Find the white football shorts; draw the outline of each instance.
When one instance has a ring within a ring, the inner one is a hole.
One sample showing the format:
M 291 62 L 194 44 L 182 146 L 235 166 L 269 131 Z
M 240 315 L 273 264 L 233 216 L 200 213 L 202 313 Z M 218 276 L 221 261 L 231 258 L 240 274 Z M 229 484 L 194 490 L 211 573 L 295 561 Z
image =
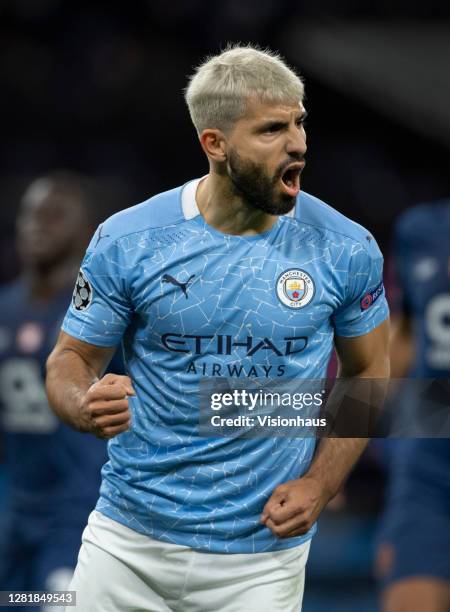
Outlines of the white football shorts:
M 304 586 L 305 566 L 309 552 L 310 540 L 297 547 L 278 551 L 250 554 L 221 554 L 198 551 L 187 547 L 151 539 L 95 511 L 90 516 L 88 524 L 84 531 L 76 569 L 69 590 L 76 591 L 76 606 L 67 607 L 66 612 L 263 612 L 300 612 Z

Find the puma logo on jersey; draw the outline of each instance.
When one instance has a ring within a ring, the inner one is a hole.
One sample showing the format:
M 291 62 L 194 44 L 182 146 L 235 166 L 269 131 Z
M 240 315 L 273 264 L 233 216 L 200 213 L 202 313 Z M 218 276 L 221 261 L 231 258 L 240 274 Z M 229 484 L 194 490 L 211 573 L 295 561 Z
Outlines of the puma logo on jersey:
M 184 283 L 181 282 L 172 276 L 168 274 L 164 274 L 162 277 L 162 282 L 167 283 L 169 283 L 180 288 L 186 297 L 186 299 L 188 299 L 187 288 L 189 284 L 195 276 L 195 274 L 191 275 L 188 280 Z

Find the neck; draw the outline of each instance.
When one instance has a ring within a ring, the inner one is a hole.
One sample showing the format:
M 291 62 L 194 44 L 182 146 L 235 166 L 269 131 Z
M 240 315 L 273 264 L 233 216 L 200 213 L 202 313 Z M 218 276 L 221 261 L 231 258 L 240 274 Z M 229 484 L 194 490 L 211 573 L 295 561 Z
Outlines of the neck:
M 79 261 L 71 261 L 60 262 L 57 266 L 31 266 L 26 269 L 24 273 L 25 278 L 30 289 L 31 297 L 41 301 L 49 301 L 64 289 L 68 289 L 75 281 L 79 265 Z
M 270 230 L 277 220 L 277 216 L 268 214 L 255 208 L 241 197 L 234 188 L 227 174 L 220 174 L 211 169 L 209 174 L 198 184 L 196 199 L 199 210 L 205 221 L 215 229 L 223 233 L 237 235 L 255 235 Z

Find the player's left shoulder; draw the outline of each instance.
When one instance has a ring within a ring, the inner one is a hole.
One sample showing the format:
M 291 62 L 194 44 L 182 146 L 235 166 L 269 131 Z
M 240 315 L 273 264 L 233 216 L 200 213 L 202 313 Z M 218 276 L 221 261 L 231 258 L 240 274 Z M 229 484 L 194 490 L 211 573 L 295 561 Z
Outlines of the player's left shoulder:
M 316 197 L 306 192 L 302 191 L 299 195 L 297 201 L 294 218 L 300 223 L 313 226 L 323 231 L 326 235 L 331 236 L 335 235 L 344 238 L 351 244 L 357 245 L 362 248 L 372 257 L 378 258 L 382 256 L 377 243 L 372 233 L 363 226 L 347 217 L 328 204 Z

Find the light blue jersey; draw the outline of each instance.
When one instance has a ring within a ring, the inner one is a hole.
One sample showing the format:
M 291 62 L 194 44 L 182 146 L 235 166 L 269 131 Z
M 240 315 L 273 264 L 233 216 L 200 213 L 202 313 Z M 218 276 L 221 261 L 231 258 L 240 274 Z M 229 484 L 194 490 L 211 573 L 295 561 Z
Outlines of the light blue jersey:
M 222 234 L 206 224 L 195 203 L 196 180 L 114 215 L 100 226 L 90 243 L 63 328 L 66 333 L 93 345 L 110 346 L 123 342 L 126 364 L 137 395 L 131 399 L 132 428 L 111 440 L 97 509 L 114 520 L 154 538 L 212 552 L 243 553 L 269 551 L 295 546 L 312 537 L 315 526 L 305 536 L 278 540 L 259 520 L 263 508 L 276 486 L 307 472 L 314 452 L 314 439 L 291 438 L 201 438 L 198 434 L 198 386 L 203 377 L 295 378 L 325 378 L 335 333 L 347 337 L 367 334 L 389 315 L 382 287 L 382 256 L 371 234 L 306 192 L 299 195 L 295 211 L 278 219 L 271 231 L 251 237 Z

